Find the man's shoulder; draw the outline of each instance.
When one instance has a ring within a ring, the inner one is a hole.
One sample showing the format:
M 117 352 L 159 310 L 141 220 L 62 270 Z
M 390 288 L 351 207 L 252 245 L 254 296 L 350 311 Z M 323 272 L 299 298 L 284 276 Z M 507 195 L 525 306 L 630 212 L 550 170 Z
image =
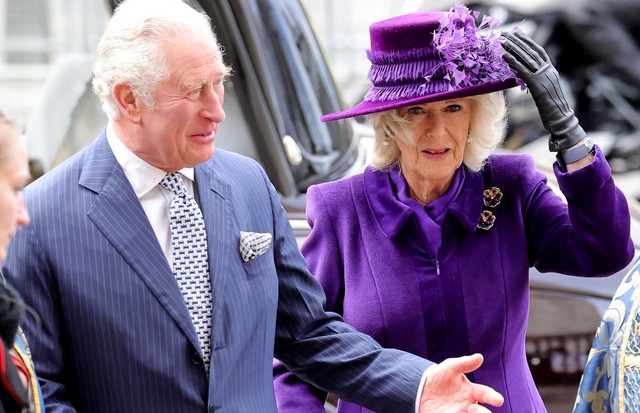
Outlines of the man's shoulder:
M 87 157 L 87 153 L 93 150 L 93 144 L 91 144 L 50 169 L 43 175 L 37 179 L 27 187 L 27 192 L 40 191 L 53 187 L 58 187 L 63 181 L 72 180 L 78 180 Z
M 206 179 L 212 179 L 223 187 L 227 185 L 233 187 L 236 194 L 244 194 L 257 197 L 260 193 L 266 195 L 270 186 L 272 185 L 270 179 L 261 164 L 252 158 L 248 157 L 232 152 L 216 148 L 212 158 L 196 167 L 196 177 L 200 177 Z
M 53 216 L 60 211 L 68 210 L 68 205 L 75 203 L 83 191 L 81 183 L 84 174 L 87 181 L 104 180 L 103 176 L 108 176 L 112 173 L 115 160 L 112 153 L 106 154 L 102 153 L 104 144 L 101 145 L 100 139 L 97 139 L 59 164 L 53 167 L 40 177 L 26 187 L 24 192 L 30 214 L 36 216 L 41 212 Z M 96 170 L 95 164 L 102 170 Z M 109 157 L 113 158 L 113 161 L 109 161 Z M 87 164 L 92 164 L 90 168 Z
M 217 148 L 216 147 L 214 154 L 208 163 L 212 167 L 221 172 L 225 172 L 235 174 L 240 173 L 257 172 L 261 170 L 262 168 L 258 162 L 252 158 L 233 152 Z
M 234 152 L 219 148 L 215 148 L 214 154 L 211 159 L 215 161 L 226 162 L 239 162 L 254 163 L 258 163 L 254 159 L 244 155 Z

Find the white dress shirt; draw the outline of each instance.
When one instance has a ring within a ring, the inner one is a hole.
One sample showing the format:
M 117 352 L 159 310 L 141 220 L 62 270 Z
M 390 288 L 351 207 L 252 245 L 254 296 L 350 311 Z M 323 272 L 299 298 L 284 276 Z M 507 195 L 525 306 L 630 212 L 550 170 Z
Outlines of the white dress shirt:
M 123 169 L 125 174 L 140 202 L 169 264 L 173 271 L 173 264 L 171 235 L 169 221 L 169 207 L 174 195 L 169 191 L 159 185 L 167 172 L 153 166 L 140 158 L 124 145 L 118 136 L 111 121 L 109 122 L 106 131 L 107 139 L 117 161 Z M 180 170 L 186 187 L 190 194 L 194 196 L 194 168 L 185 168 Z

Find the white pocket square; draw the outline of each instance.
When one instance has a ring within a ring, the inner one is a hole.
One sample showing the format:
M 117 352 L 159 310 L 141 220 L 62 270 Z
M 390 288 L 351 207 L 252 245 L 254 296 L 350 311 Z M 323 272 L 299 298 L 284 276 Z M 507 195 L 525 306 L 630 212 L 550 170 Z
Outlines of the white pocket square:
M 248 232 L 240 231 L 240 244 L 239 248 L 243 260 L 247 262 L 263 254 L 268 250 L 273 236 L 269 233 L 264 233 Z

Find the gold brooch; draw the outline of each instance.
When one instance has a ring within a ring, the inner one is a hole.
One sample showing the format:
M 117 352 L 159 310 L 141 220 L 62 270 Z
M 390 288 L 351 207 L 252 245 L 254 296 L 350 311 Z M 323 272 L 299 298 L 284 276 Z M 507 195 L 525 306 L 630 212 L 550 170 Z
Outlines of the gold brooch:
M 499 188 L 495 187 L 490 188 L 492 189 L 486 189 L 483 193 L 483 201 L 485 206 L 490 207 L 496 207 L 500 202 L 503 196 Z
M 479 221 L 477 225 L 478 229 L 488 230 L 492 228 L 495 222 L 496 218 L 496 217 L 492 212 L 487 210 L 483 210 Z
M 483 195 L 483 203 L 485 207 L 493 208 L 499 205 L 503 196 L 503 195 L 499 188 L 493 186 L 492 188 L 484 190 Z M 495 222 L 496 217 L 491 211 L 487 210 L 483 210 L 479 221 L 477 225 L 478 229 L 488 230 L 492 228 Z

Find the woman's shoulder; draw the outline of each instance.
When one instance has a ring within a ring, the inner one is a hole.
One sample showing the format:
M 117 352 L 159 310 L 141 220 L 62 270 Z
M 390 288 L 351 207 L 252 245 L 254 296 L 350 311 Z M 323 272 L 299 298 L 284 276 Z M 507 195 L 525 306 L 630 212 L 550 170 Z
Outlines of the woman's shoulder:
M 522 153 L 503 152 L 499 152 L 491 155 L 488 159 L 485 168 L 497 170 L 508 170 L 513 171 L 513 168 L 529 168 L 535 165 L 534 159 L 530 154 Z
M 340 197 L 351 196 L 352 192 L 355 191 L 362 187 L 362 182 L 364 173 L 359 173 L 354 175 L 343 177 L 338 179 L 317 184 L 310 186 L 307 192 L 307 196 L 311 197 L 322 194 L 323 197 Z
M 507 178 L 522 179 L 530 175 L 536 175 L 536 166 L 534 158 L 530 154 L 520 153 L 501 153 L 495 153 L 490 156 L 483 170 L 485 177 L 489 176 Z
M 541 182 L 546 182 L 546 176 L 537 170 L 535 160 L 530 154 L 518 153 L 495 153 L 490 156 L 483 170 L 484 180 L 494 186 L 508 188 L 520 188 L 520 190 L 526 192 L 530 189 L 536 186 Z

